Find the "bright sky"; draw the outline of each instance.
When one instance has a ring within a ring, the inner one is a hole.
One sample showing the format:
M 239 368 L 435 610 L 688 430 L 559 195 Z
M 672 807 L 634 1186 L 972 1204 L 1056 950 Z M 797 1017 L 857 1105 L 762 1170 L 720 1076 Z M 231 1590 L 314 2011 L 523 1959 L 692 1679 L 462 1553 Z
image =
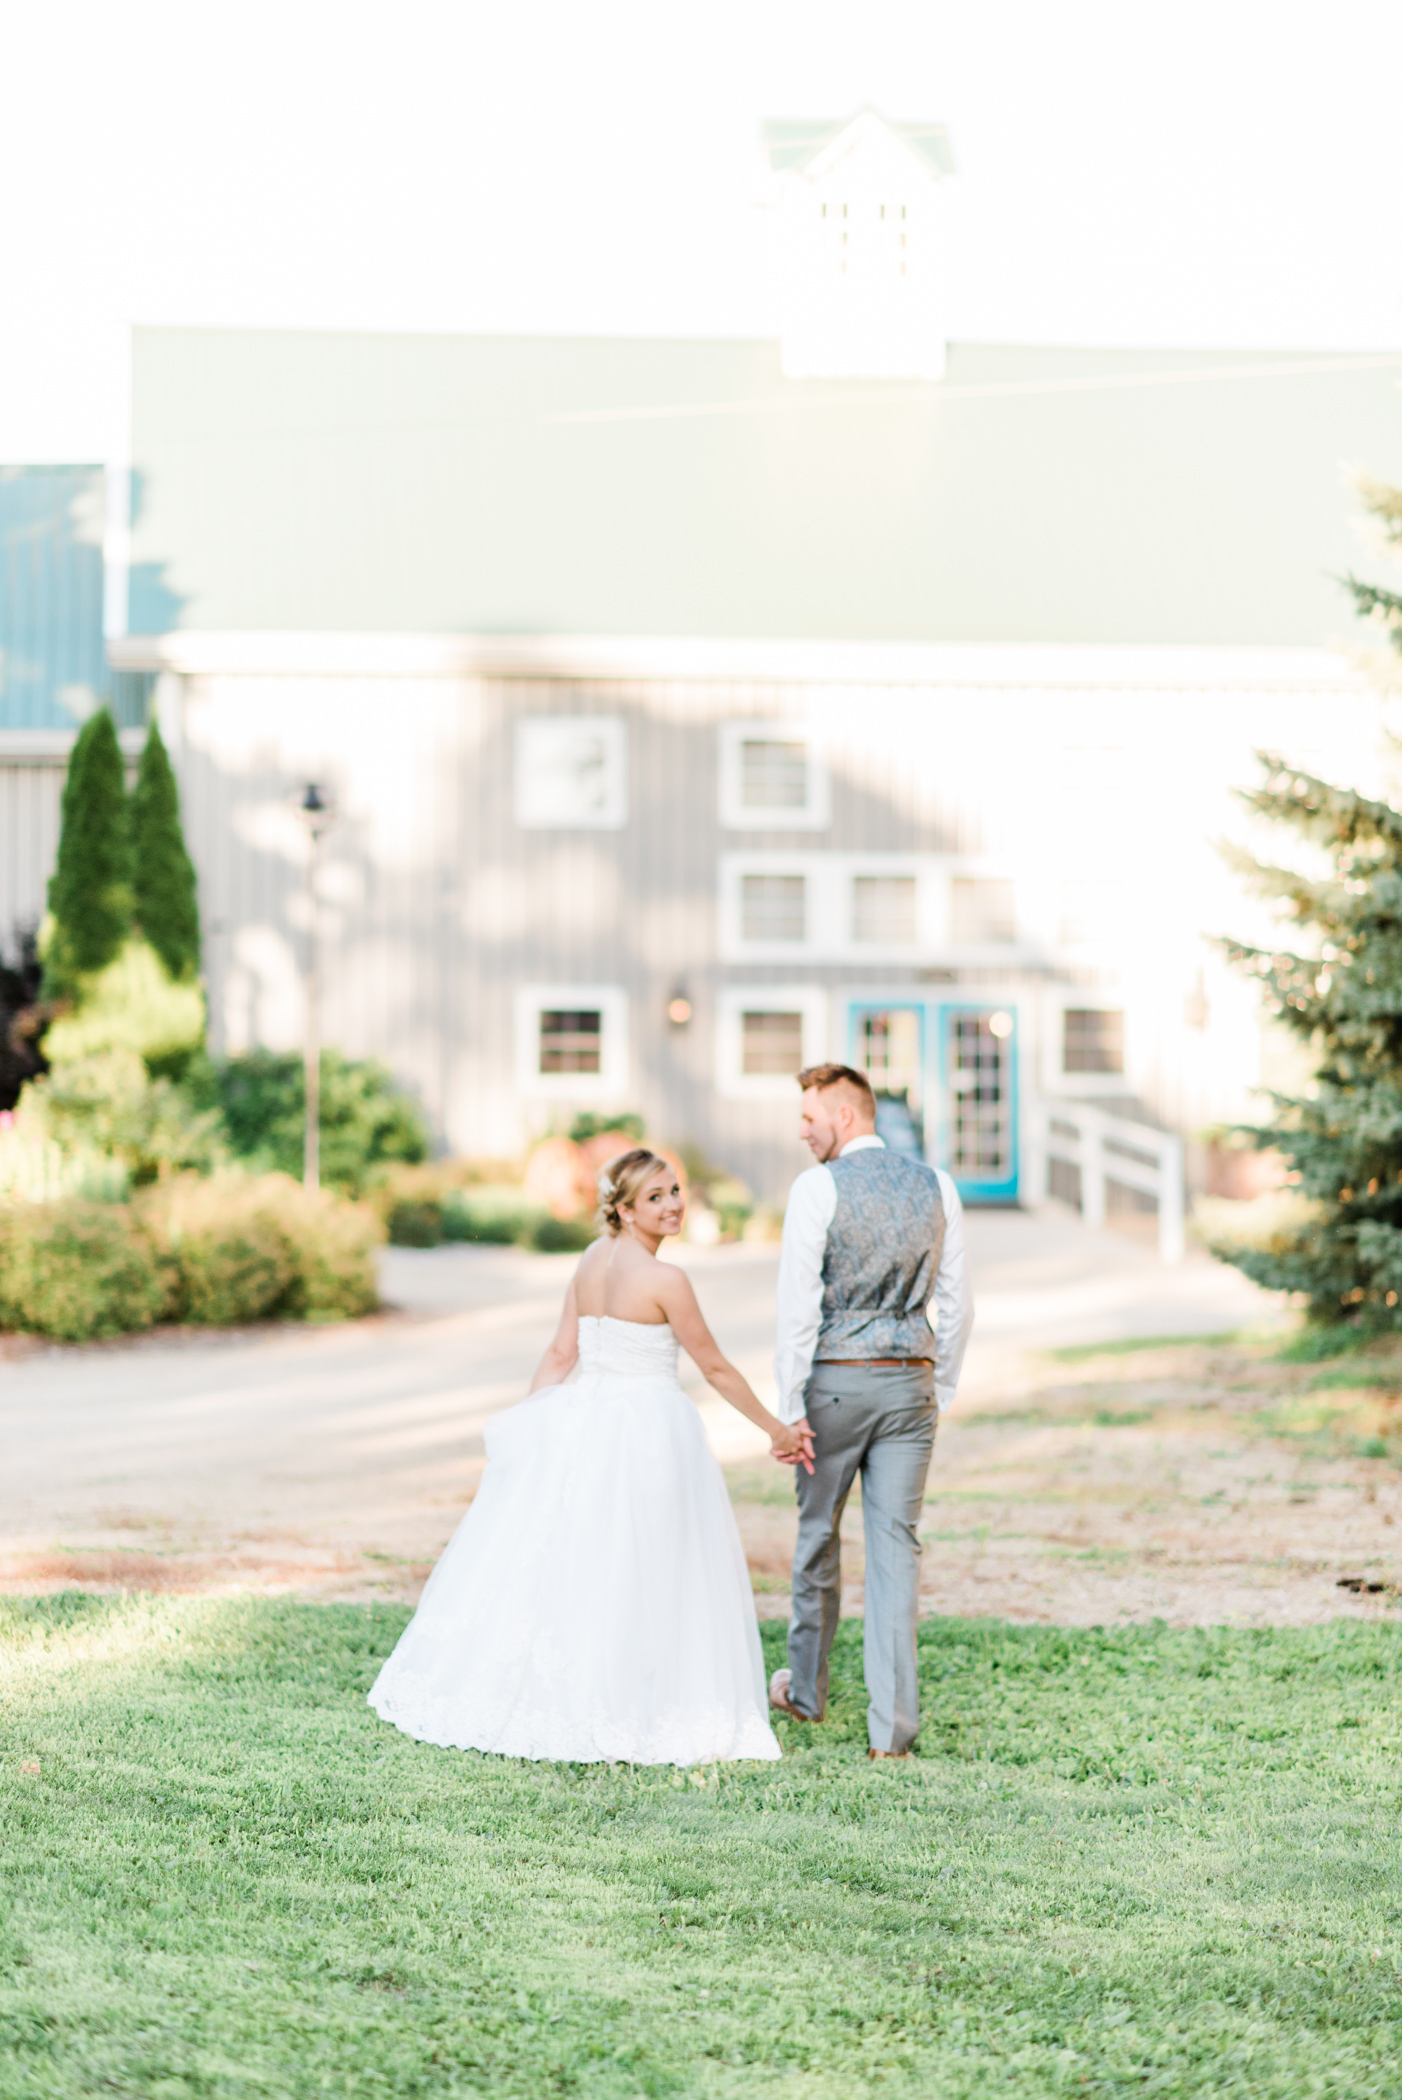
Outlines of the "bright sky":
M 0 170 L 0 461 L 112 457 L 122 436 L 125 327 L 136 322 L 453 330 L 775 335 L 777 327 L 758 128 L 766 116 L 842 116 L 867 102 L 892 118 L 946 121 L 959 169 L 947 210 L 950 335 L 957 340 L 1361 349 L 1402 347 L 1402 254 L 1394 237 L 1402 167 L 1395 84 L 1402 75 L 1402 7 L 1389 0 L 933 0 L 463 0 L 6 0 Z

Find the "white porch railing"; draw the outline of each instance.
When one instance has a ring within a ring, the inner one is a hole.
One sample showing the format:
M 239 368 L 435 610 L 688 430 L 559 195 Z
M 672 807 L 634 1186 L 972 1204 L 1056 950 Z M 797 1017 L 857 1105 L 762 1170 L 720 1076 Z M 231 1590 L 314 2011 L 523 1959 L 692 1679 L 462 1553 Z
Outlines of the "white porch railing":
M 1156 1198 L 1159 1254 L 1164 1263 L 1177 1263 L 1184 1255 L 1183 1147 L 1179 1137 L 1072 1100 L 1046 1099 L 1035 1104 L 1032 1115 L 1034 1157 L 1029 1163 L 1033 1188 L 1047 1194 L 1051 1162 L 1062 1161 L 1079 1169 L 1081 1215 L 1087 1226 L 1103 1227 L 1107 1209 L 1107 1181 Z

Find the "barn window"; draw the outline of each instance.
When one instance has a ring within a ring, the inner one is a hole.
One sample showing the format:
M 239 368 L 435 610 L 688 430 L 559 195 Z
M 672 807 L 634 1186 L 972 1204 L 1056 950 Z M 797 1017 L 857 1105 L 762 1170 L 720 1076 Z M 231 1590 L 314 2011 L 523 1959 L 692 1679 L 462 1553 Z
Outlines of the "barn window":
M 516 817 L 522 828 L 620 828 L 627 817 L 626 727 L 622 718 L 562 715 L 523 717 L 516 726 Z
M 852 928 L 854 942 L 862 944 L 887 946 L 912 945 L 917 939 L 917 885 L 915 876 L 860 876 L 854 877 Z
M 762 942 L 803 942 L 806 937 L 806 881 L 803 875 L 771 874 L 746 874 L 741 877 L 741 931 L 743 940 Z
M 804 1016 L 802 1011 L 743 1011 L 741 1018 L 741 1073 L 748 1077 L 768 1075 L 793 1077 L 804 1064 Z
M 951 886 L 951 931 L 954 944 L 970 946 L 1011 943 L 1016 937 L 1014 886 L 1012 880 L 954 877 Z
M 627 996 L 622 987 L 596 984 L 519 985 L 515 996 L 516 1018 L 515 1070 L 517 1091 L 525 1098 L 615 1102 L 624 1106 L 629 1072 L 629 1013 Z
M 1124 1016 L 1122 1010 L 1067 1008 L 1063 1016 L 1063 1048 L 1062 1067 L 1064 1073 L 1122 1074 L 1124 1070 Z
M 797 723 L 723 723 L 720 728 L 720 820 L 727 828 L 787 830 L 824 828 L 829 821 L 829 780 L 814 736 Z
M 807 801 L 808 754 L 805 742 L 746 738 L 740 746 L 740 800 L 748 810 L 775 810 L 804 809 Z
M 600 1009 L 550 1009 L 541 1010 L 539 1028 L 539 1072 L 543 1075 L 557 1073 L 598 1073 L 602 1070 L 603 1016 Z

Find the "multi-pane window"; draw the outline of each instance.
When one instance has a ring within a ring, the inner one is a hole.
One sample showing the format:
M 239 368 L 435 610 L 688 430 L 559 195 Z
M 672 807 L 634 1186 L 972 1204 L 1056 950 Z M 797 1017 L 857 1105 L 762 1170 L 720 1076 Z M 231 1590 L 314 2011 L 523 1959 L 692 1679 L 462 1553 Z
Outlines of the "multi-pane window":
M 877 945 L 911 945 L 917 938 L 917 884 L 914 876 L 856 876 L 853 882 L 852 934 L 856 943 Z
M 1014 883 L 1007 879 L 954 877 L 951 884 L 952 938 L 955 945 L 981 945 L 1013 942 L 1016 938 Z
M 1068 1074 L 1085 1073 L 1121 1074 L 1124 1070 L 1124 1014 L 1118 1009 L 1082 1009 L 1066 1008 L 1063 1017 L 1063 1071 Z
M 1005 1180 L 1013 1171 L 1008 1038 L 997 1031 L 998 1014 L 970 1012 L 954 1016 L 951 1042 L 950 1079 L 953 1102 L 953 1157 L 950 1163 L 955 1176 L 981 1180 Z
M 603 1015 L 599 1009 L 542 1009 L 539 1019 L 539 1073 L 543 1075 L 563 1073 L 600 1073 L 602 1069 Z
M 747 738 L 740 745 L 740 802 L 746 811 L 773 810 L 777 812 L 806 809 L 808 799 L 808 754 L 805 742 Z
M 741 877 L 741 930 L 744 941 L 803 942 L 806 936 L 806 883 L 803 875 L 747 874 Z
M 744 1076 L 793 1076 L 803 1067 L 803 1016 L 802 1011 L 744 1011 L 741 1016 L 741 1071 Z

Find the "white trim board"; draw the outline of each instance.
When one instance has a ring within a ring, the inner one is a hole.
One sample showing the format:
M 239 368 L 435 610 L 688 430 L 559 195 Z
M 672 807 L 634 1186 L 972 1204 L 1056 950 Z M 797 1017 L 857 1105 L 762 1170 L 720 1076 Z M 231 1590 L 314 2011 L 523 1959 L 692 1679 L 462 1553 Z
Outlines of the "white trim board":
M 0 729 L 0 763 L 66 763 L 76 741 L 78 730 L 74 729 Z M 144 747 L 146 736 L 145 729 L 122 728 L 118 732 L 119 745 L 125 757 L 131 760 L 138 759 Z
M 525 1098 L 618 1104 L 630 1081 L 628 993 L 619 986 L 590 984 L 520 985 L 515 996 L 517 1091 Z M 541 1074 L 538 1067 L 540 1013 L 547 1009 L 600 1011 L 602 1018 L 601 1072 Z
M 723 986 L 717 998 L 715 1090 L 722 1099 L 784 1101 L 792 1105 L 796 1118 L 800 1098 L 794 1075 L 774 1074 L 759 1075 L 743 1073 L 741 1017 L 744 1012 L 799 1012 L 802 1016 L 803 1066 L 823 1061 L 829 1054 L 829 995 L 821 986 L 794 984 L 778 985 Z
M 777 683 L 1077 689 L 1253 690 L 1310 689 L 1364 693 L 1370 682 L 1342 651 L 1303 648 L 970 643 L 966 644 L 666 637 L 526 636 L 211 631 L 111 638 L 108 654 L 115 669 L 172 671 L 184 675 L 494 677 L 596 679 L 757 680 Z

